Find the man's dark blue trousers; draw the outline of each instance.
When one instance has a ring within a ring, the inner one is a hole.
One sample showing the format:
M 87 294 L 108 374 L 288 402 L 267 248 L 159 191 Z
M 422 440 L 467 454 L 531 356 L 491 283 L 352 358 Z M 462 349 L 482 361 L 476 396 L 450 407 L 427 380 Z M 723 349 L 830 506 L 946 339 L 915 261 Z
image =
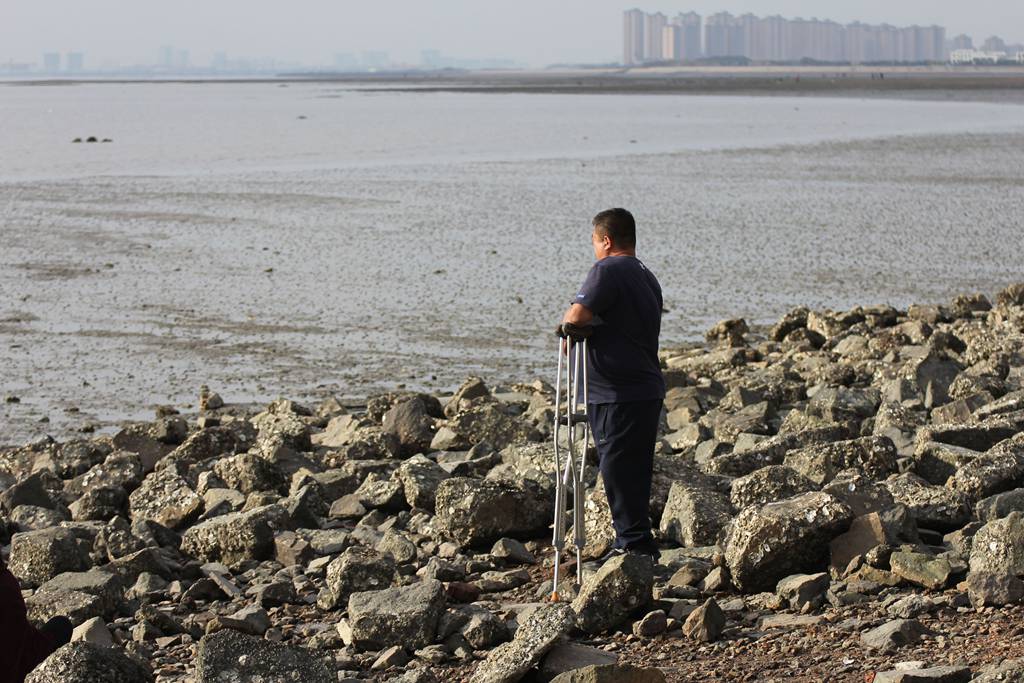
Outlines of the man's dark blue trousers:
M 615 547 L 630 551 L 656 553 L 657 547 L 652 534 L 649 510 L 655 444 L 663 400 L 652 400 L 616 403 L 591 404 L 587 407 L 599 459 L 599 464 L 612 515 L 616 536 Z

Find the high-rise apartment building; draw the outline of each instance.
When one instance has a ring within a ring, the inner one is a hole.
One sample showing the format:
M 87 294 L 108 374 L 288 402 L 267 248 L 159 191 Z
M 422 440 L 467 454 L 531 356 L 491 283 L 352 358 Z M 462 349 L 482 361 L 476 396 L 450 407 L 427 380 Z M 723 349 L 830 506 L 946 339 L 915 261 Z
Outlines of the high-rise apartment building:
M 84 69 L 84 54 L 80 52 L 69 52 L 66 57 L 67 71 L 70 73 L 81 73 Z
M 663 60 L 663 35 L 664 29 L 667 25 L 667 18 L 664 14 L 660 13 L 650 14 L 646 15 L 644 23 L 643 60 L 646 62 L 656 62 Z
M 679 62 L 683 61 L 683 28 L 673 22 L 663 28 L 662 57 L 663 61 Z
M 974 46 L 971 37 L 964 34 L 960 34 L 953 37 L 949 42 L 949 47 L 950 51 L 955 50 L 973 50 Z
M 59 53 L 45 53 L 43 56 L 43 68 L 45 72 L 50 73 L 60 72 L 61 58 Z
M 644 63 L 644 41 L 645 13 L 637 8 L 624 12 L 624 53 L 623 64 L 628 66 Z
M 758 17 L 749 13 L 738 17 L 724 11 L 710 16 L 703 23 L 703 41 L 701 37 L 701 17 L 693 12 L 678 15 L 669 24 L 662 13 L 648 14 L 635 8 L 624 14 L 624 64 L 631 65 L 661 61 L 679 62 L 704 57 L 717 58 L 743 57 L 756 62 L 796 62 L 808 60 L 830 63 L 938 62 L 946 59 L 952 49 L 969 49 L 972 41 L 966 36 L 959 36 L 947 44 L 944 28 L 937 26 L 896 27 L 884 24 L 872 25 L 856 22 L 844 26 L 834 21 L 812 18 L 786 19 L 780 16 Z M 996 36 L 986 41 L 984 49 L 991 52 L 1013 52 Z
M 694 12 L 688 12 L 679 15 L 674 19 L 674 23 L 682 28 L 683 53 L 682 59 L 689 61 L 700 59 L 703 54 L 702 47 L 702 19 L 700 15 Z

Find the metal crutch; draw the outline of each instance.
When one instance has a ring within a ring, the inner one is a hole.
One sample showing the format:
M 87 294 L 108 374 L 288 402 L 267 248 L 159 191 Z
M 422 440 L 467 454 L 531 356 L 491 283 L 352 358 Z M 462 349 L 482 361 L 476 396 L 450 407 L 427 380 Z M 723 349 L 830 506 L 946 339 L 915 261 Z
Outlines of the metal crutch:
M 582 584 L 582 554 L 585 544 L 584 511 L 584 478 L 587 452 L 590 445 L 590 428 L 587 411 L 587 341 L 592 329 L 564 323 L 559 329 L 559 354 L 555 390 L 554 452 L 556 481 L 554 522 L 552 544 L 555 550 L 553 578 L 552 602 L 558 602 L 561 557 L 565 548 L 567 495 L 571 490 L 577 586 Z M 564 454 L 561 439 L 562 427 L 566 428 L 567 443 Z M 582 446 L 577 439 L 577 425 L 582 425 Z M 562 387 L 563 367 L 565 378 L 564 401 Z

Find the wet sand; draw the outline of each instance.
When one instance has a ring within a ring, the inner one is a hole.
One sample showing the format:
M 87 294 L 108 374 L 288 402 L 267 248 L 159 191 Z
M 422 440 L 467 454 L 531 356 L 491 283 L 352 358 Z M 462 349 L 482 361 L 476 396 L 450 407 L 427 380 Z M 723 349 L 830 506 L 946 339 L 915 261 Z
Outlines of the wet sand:
M 157 405 L 193 406 L 200 384 L 207 384 L 232 403 L 264 402 L 282 394 L 303 401 L 334 395 L 355 400 L 399 385 L 443 392 L 475 373 L 495 384 L 551 375 L 549 328 L 589 265 L 581 208 L 624 203 L 641 215 L 641 256 L 658 275 L 666 291 L 665 345 L 696 339 L 718 319 L 740 316 L 753 323 L 773 321 L 795 304 L 840 309 L 862 303 L 944 302 L 962 291 L 991 291 L 1021 276 L 1020 206 L 1024 206 L 1024 134 L 932 136 L 598 159 L 420 165 L 409 168 L 230 174 L 211 177 L 101 177 L 3 184 L 5 258 L 0 274 L 0 366 L 4 367 L 2 393 L 20 400 L 1 404 L 0 443 L 20 443 L 47 433 L 57 436 L 150 416 Z

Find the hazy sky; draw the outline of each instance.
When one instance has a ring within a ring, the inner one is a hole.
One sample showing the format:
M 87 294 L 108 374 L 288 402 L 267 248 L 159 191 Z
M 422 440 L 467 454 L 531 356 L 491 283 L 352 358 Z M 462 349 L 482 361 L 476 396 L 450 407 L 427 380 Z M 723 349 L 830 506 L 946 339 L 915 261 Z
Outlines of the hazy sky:
M 536 67 L 555 62 L 591 62 L 617 60 L 621 52 L 621 12 L 635 5 L 621 0 L 523 0 L 501 2 L 479 0 L 174 0 L 0 0 L 0 61 L 40 62 L 42 52 L 77 50 L 86 52 L 87 67 L 97 67 L 110 58 L 126 63 L 153 63 L 162 44 L 189 50 L 193 64 L 205 65 L 216 50 L 234 57 L 270 57 L 307 63 L 329 63 L 336 52 L 388 51 L 393 59 L 419 62 L 420 50 L 432 48 L 451 56 L 510 58 Z M 1024 3 L 1020 0 L 800 0 L 684 0 L 677 2 L 651 0 L 634 4 L 647 11 L 677 12 L 692 9 L 706 15 L 715 11 L 827 18 L 843 22 L 858 20 L 874 23 L 944 25 L 951 36 L 965 31 L 979 43 L 994 32 L 1010 42 L 1024 41 Z

